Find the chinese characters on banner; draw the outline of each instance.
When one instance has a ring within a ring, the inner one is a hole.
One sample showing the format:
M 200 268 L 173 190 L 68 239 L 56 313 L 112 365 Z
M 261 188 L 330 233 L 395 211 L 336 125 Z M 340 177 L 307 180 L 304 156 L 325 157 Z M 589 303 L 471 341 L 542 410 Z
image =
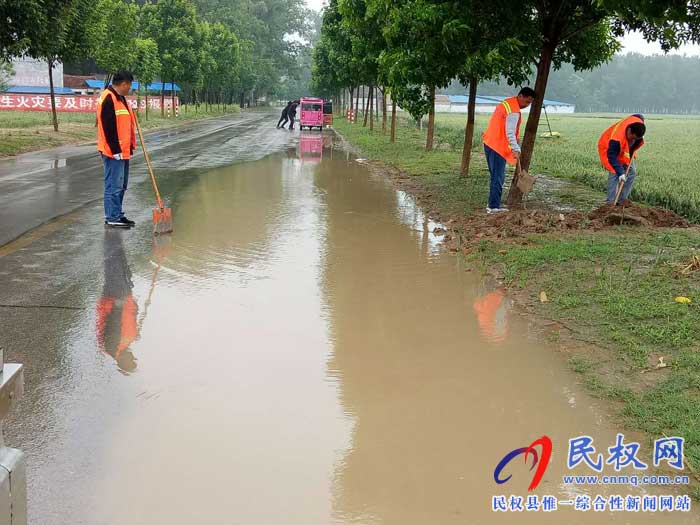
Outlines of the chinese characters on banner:
M 49 95 L 40 95 L 0 93 L 0 110 L 45 111 L 51 111 L 51 99 Z M 97 97 L 90 95 L 55 95 L 56 110 L 59 112 L 92 112 L 96 111 L 97 105 Z M 161 110 L 161 98 L 156 96 L 154 97 L 149 97 L 148 102 L 149 109 L 156 110 Z M 168 96 L 165 100 L 165 108 L 172 108 L 172 99 Z M 139 110 L 145 110 L 146 106 L 145 98 L 141 98 L 139 106 Z M 136 103 L 136 97 L 127 97 L 133 108 Z M 179 100 L 176 96 L 175 101 L 175 107 L 179 106 Z

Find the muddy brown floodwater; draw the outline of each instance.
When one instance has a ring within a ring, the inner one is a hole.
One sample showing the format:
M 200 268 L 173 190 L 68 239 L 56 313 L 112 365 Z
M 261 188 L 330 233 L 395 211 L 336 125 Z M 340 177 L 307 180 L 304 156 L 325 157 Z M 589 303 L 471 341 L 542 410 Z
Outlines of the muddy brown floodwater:
M 76 458 L 68 472 L 56 470 L 50 457 L 34 470 L 35 484 L 55 487 L 31 501 L 36 523 L 109 524 L 293 524 L 432 525 L 498 523 L 700 523 L 697 513 L 577 512 L 561 503 L 557 512 L 493 513 L 492 495 L 525 495 L 532 476 L 519 456 L 503 473 L 514 477 L 502 486 L 494 484 L 494 468 L 505 454 L 546 434 L 554 442 L 550 465 L 534 494 L 569 500 L 579 494 L 608 495 L 679 494 L 670 489 L 564 486 L 568 439 L 589 434 L 600 452 L 613 445 L 617 431 L 605 408 L 583 392 L 576 375 L 566 370 L 565 361 L 526 318 L 516 313 L 505 295 L 465 269 L 463 260 L 441 249 L 430 222 L 413 200 L 340 149 L 318 151 L 313 135 L 304 135 L 298 150 L 200 173 L 173 203 L 176 230 L 170 239 L 152 246 L 148 232 L 99 232 L 94 307 L 77 313 L 68 330 L 69 348 L 80 348 L 80 372 L 68 380 L 102 384 L 100 393 L 75 397 L 77 417 L 68 400 L 58 407 L 49 400 L 35 407 L 64 422 L 51 430 L 43 446 L 59 457 L 68 451 Z M 573 473 L 593 474 L 580 465 Z

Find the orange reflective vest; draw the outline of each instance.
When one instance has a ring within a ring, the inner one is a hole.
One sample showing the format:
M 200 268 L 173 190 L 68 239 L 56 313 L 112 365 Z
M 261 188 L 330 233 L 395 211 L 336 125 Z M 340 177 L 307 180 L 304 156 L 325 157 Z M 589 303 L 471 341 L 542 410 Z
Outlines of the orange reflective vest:
M 99 301 L 97 307 L 97 314 L 96 318 L 98 343 L 116 359 L 120 356 L 122 352 L 128 348 L 138 336 L 138 325 L 137 320 L 138 306 L 133 297 L 129 295 L 124 299 L 121 309 L 121 314 L 119 318 L 111 318 L 119 313 L 115 311 L 115 298 L 102 296 Z M 118 341 L 115 340 L 108 343 L 106 335 L 108 321 L 118 323 L 119 335 Z
M 636 116 L 632 115 L 617 122 L 604 131 L 600 137 L 598 143 L 598 151 L 601 162 L 606 169 L 610 172 L 615 172 L 615 170 L 608 160 L 609 141 L 614 140 L 620 142 L 620 152 L 618 156 L 618 160 L 622 166 L 627 166 L 631 163 L 630 148 L 626 135 L 626 131 L 629 126 L 634 123 L 645 123 L 642 119 Z M 644 140 L 641 139 L 635 151 L 634 156 L 636 159 L 637 151 L 644 145 Z
M 484 144 L 495 151 L 505 159 L 508 164 L 516 164 L 516 159 L 513 153 L 506 135 L 506 117 L 512 113 L 516 113 L 519 115 L 518 122 L 516 129 L 516 138 L 519 139 L 519 131 L 522 118 L 521 115 L 521 110 L 516 97 L 511 97 L 499 103 L 491 117 L 487 128 L 482 137 Z
M 477 316 L 479 326 L 482 336 L 489 341 L 498 343 L 503 341 L 507 338 L 508 332 L 507 320 L 505 311 L 501 311 L 505 295 L 503 291 L 499 289 L 476 299 L 473 304 L 473 308 Z
M 102 120 L 102 104 L 106 97 L 111 97 L 115 111 L 118 139 L 121 149 L 122 159 L 127 160 L 131 157 L 131 151 L 136 148 L 135 126 L 134 117 L 127 104 L 125 104 L 109 89 L 105 89 L 98 99 L 97 112 L 98 135 L 97 146 L 98 151 L 109 157 L 114 157 L 105 135 Z

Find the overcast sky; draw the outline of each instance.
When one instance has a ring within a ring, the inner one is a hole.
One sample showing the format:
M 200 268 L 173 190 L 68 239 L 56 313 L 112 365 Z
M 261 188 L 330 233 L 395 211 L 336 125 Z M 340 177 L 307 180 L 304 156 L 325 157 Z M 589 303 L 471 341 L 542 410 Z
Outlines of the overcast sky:
M 647 43 L 640 34 L 632 33 L 623 38 L 623 53 L 630 52 L 635 52 L 647 55 L 663 53 L 658 44 L 652 43 Z M 696 56 L 700 56 L 700 45 L 687 45 L 682 47 L 678 50 L 672 52 L 675 54 L 684 54 Z M 305 0 L 307 5 L 311 8 L 319 10 L 326 4 L 325 0 Z

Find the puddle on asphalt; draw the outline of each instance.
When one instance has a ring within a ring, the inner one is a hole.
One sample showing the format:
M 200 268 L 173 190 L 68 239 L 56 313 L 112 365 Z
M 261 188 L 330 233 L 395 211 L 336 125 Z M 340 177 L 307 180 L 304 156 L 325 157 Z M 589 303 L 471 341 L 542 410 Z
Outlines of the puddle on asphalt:
M 80 501 L 69 516 L 54 516 L 56 523 L 129 524 L 410 524 L 545 523 L 699 523 L 696 513 L 577 512 L 561 503 L 557 512 L 493 513 L 493 495 L 526 495 L 533 474 L 519 456 L 502 473 L 513 478 L 502 486 L 494 483 L 494 468 L 506 454 L 547 434 L 553 444 L 551 462 L 534 494 L 555 496 L 563 503 L 579 495 L 645 495 L 646 490 L 624 486 L 575 488 L 562 484 L 564 474 L 593 474 L 583 466 L 566 469 L 567 440 L 589 434 L 601 452 L 614 445 L 616 430 L 596 402 L 582 392 L 577 378 L 526 319 L 514 312 L 507 297 L 464 269 L 463 260 L 440 249 L 435 227 L 410 197 L 330 145 L 328 136 L 302 134 L 297 148 L 261 160 L 212 170 L 201 175 L 174 203 L 175 234 L 154 244 L 149 253 L 129 254 L 120 231 L 103 233 L 103 283 L 93 323 L 99 355 L 93 367 L 107 367 L 109 377 L 99 404 L 110 424 L 96 431 L 82 463 L 78 494 L 61 492 L 33 506 L 50 505 L 52 497 Z M 50 507 L 34 515 L 52 516 Z

